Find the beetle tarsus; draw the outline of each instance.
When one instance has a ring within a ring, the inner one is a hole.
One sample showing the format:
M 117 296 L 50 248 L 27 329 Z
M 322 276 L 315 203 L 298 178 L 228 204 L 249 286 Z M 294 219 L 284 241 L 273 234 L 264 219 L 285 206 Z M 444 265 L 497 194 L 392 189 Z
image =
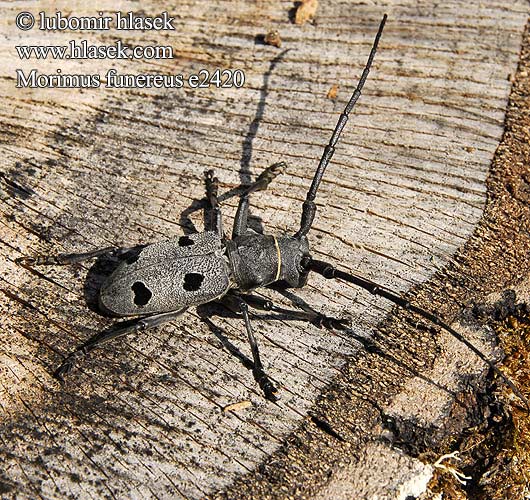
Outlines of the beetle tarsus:
M 207 196 L 210 200 L 211 195 L 216 199 L 218 195 L 218 185 L 219 181 L 215 174 L 214 170 L 206 170 L 205 173 L 205 177 Z
M 276 305 L 270 300 L 253 294 L 241 294 L 240 296 L 248 306 L 256 309 L 284 314 L 290 319 L 301 320 L 308 321 L 319 328 L 325 328 L 329 330 L 345 330 L 351 327 L 349 319 L 340 319 L 327 316 L 312 309 L 313 308 L 306 304 L 307 310 L 302 311 L 284 308 Z M 230 307 L 225 299 L 225 305 L 233 310 L 239 311 L 239 307 L 238 303 Z
M 273 402 L 277 401 L 281 398 L 278 394 L 279 391 L 262 368 L 253 368 L 253 374 L 256 381 L 259 384 L 267 399 Z
M 31 265 L 35 264 L 36 259 L 32 257 L 20 257 L 15 259 L 15 263 L 19 265 Z
M 258 177 L 255 182 L 256 190 L 262 190 L 266 189 L 272 180 L 276 177 L 284 172 L 287 166 L 287 164 L 283 161 L 272 164 L 266 168 Z
M 59 382 L 64 383 L 64 376 L 70 372 L 74 365 L 75 359 L 79 354 L 76 352 L 67 357 L 59 367 L 53 374 L 53 377 L 57 379 Z
M 60 264 L 59 256 L 38 255 L 40 256 L 28 257 L 22 257 L 15 259 L 15 263 L 21 265 L 53 265 Z
M 249 197 L 252 193 L 265 190 L 273 179 L 284 171 L 286 167 L 286 163 L 282 161 L 271 165 L 262 172 L 253 183 L 245 187 L 240 194 L 240 198 L 232 230 L 232 239 L 236 239 L 237 237 L 246 235 L 248 228 L 247 224 L 249 208 Z
M 350 321 L 346 319 L 340 319 L 327 316 L 320 314 L 311 322 L 316 326 L 320 328 L 324 328 L 330 330 L 345 330 L 350 328 Z

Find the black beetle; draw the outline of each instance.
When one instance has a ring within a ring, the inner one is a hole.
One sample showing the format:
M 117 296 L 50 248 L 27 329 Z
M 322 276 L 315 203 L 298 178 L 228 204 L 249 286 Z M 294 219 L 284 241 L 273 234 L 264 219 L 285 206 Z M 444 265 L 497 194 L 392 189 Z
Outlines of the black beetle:
M 110 247 L 85 253 L 18 258 L 18 262 L 26 264 L 71 264 L 107 254 L 121 258 L 120 264 L 101 287 L 99 298 L 100 308 L 118 317 L 143 316 L 135 322 L 92 337 L 66 358 L 54 375 L 60 379 L 70 370 L 76 358 L 86 354 L 96 347 L 114 338 L 161 325 L 176 318 L 189 307 L 217 301 L 243 316 L 253 358 L 253 374 L 268 399 L 277 400 L 277 390 L 264 370 L 249 318 L 248 307 L 269 311 L 288 313 L 294 318 L 307 320 L 329 329 L 345 330 L 347 321 L 326 316 L 314 311 L 289 310 L 276 306 L 270 301 L 248 292 L 276 283 L 284 287 L 300 288 L 306 284 L 310 272 L 315 272 L 327 278 L 337 278 L 361 287 L 425 318 L 443 328 L 469 348 L 492 368 L 528 406 L 525 398 L 509 379 L 470 342 L 435 315 L 414 305 L 398 294 L 363 277 L 338 270 L 330 264 L 311 258 L 307 237 L 316 213 L 315 198 L 326 168 L 332 158 L 337 143 L 368 76 L 387 17 L 384 15 L 359 83 L 338 121 L 330 140 L 324 151 L 303 205 L 300 227 L 294 235 L 273 236 L 256 233 L 247 227 L 250 194 L 266 188 L 271 181 L 286 165 L 282 162 L 271 165 L 253 183 L 242 191 L 234 223 L 231 240 L 225 237 L 222 227 L 222 217 L 217 195 L 218 181 L 210 170 L 206 175 L 206 190 L 212 216 L 212 231 L 188 235 L 166 241 L 133 248 Z

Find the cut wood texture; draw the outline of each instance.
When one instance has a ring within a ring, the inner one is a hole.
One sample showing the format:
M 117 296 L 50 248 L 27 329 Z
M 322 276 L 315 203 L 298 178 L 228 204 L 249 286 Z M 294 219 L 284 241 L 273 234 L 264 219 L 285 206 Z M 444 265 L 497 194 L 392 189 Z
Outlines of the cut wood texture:
M 0 346 L 0 492 L 3 498 L 200 498 L 211 495 L 248 498 L 334 498 L 338 482 L 347 497 L 391 498 L 422 493 L 433 469 L 377 437 L 390 433 L 380 418 L 414 422 L 428 438 L 452 420 L 447 411 L 464 378 L 478 377 L 486 368 L 460 345 L 403 319 L 383 337 L 379 326 L 392 307 L 351 286 L 311 276 L 308 286 L 283 296 L 269 289 L 261 292 L 286 307 L 301 299 L 328 314 L 352 318 L 352 331 L 335 333 L 283 318 L 255 315 L 253 320 L 267 370 L 282 388 L 279 403 L 267 403 L 240 356 L 250 356 L 242 321 L 215 306 L 193 310 L 167 326 L 111 343 L 81 362 L 62 386 L 50 375 L 77 345 L 114 322 L 90 307 L 102 271 L 90 262 L 68 267 L 16 266 L 15 258 L 40 253 L 74 252 L 114 245 L 129 246 L 167 238 L 203 228 L 204 170 L 214 168 L 225 192 L 250 179 L 271 163 L 285 160 L 289 169 L 266 190 L 251 197 L 254 222 L 273 234 L 294 230 L 299 223 L 301 204 L 322 150 L 361 73 L 383 13 L 389 16 L 374 67 L 319 192 L 317 221 L 309 237 L 313 254 L 403 292 L 430 279 L 469 238 L 482 214 L 486 196 L 485 178 L 501 137 L 507 101 L 529 9 L 526 1 L 320 1 L 314 20 L 301 26 L 293 24 L 293 2 L 259 1 L 95 2 L 2 2 L 0 210 Z M 203 69 L 242 69 L 246 77 L 243 88 L 177 89 L 16 89 L 16 68 L 28 72 L 34 68 L 44 74 L 101 74 L 114 67 L 121 74 L 156 73 L 189 75 Z M 123 11 L 151 17 L 167 10 L 174 18 L 175 31 L 49 32 L 17 29 L 14 23 L 18 11 L 55 13 L 58 8 L 64 15 L 89 16 Z M 176 56 L 169 60 L 19 60 L 14 46 L 65 44 L 72 39 L 98 44 L 172 45 Z M 340 389 L 340 374 L 358 367 L 358 377 L 334 415 L 320 413 L 320 403 Z M 463 330 L 490 355 L 492 350 L 484 331 L 467 327 Z M 382 346 L 366 367 L 366 339 L 375 334 Z M 232 196 L 224 205 L 224 228 L 230 228 L 237 200 Z M 281 49 L 260 42 L 271 29 L 280 32 Z M 451 322 L 460 308 L 450 300 L 438 312 Z M 336 99 L 325 98 L 335 84 L 339 89 Z M 289 471 L 278 455 L 290 456 Z M 309 456 L 319 440 L 323 451 Z

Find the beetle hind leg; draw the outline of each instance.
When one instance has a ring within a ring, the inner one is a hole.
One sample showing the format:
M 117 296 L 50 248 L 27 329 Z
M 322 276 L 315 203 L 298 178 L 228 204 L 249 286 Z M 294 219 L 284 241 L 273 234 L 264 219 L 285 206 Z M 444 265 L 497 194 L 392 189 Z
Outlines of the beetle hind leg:
M 156 327 L 173 320 L 185 312 L 187 307 L 179 310 L 155 315 L 142 318 L 138 320 L 124 322 L 114 326 L 107 330 L 97 334 L 84 343 L 69 355 L 65 359 L 53 375 L 57 379 L 62 381 L 64 376 L 70 371 L 78 359 L 88 354 L 96 348 L 114 339 L 133 333 L 144 331 L 148 329 Z
M 209 213 L 205 213 L 206 229 L 217 232 L 220 237 L 223 238 L 222 219 L 222 215 L 218 197 L 218 188 L 219 182 L 218 178 L 214 176 L 214 171 L 212 170 L 205 171 L 206 195 L 210 207 Z
M 107 247 L 87 252 L 79 253 L 72 253 L 68 254 L 64 253 L 55 255 L 43 254 L 34 256 L 18 258 L 14 261 L 18 264 L 29 265 L 68 265 L 78 263 L 105 255 L 117 257 L 120 257 L 131 251 L 143 248 L 143 245 L 133 247 Z

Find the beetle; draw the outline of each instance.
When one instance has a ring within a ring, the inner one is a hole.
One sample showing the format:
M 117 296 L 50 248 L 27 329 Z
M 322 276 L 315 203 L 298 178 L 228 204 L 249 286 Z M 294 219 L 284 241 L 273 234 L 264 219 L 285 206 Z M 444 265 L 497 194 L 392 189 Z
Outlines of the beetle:
M 339 270 L 329 263 L 312 258 L 307 237 L 316 215 L 315 201 L 319 186 L 350 114 L 360 96 L 374 59 L 387 17 L 385 13 L 381 22 L 365 67 L 357 86 L 339 119 L 328 143 L 324 150 L 303 204 L 299 229 L 292 235 L 286 234 L 278 236 L 257 233 L 248 228 L 249 197 L 252 193 L 265 189 L 275 177 L 283 171 L 285 163 L 276 163 L 265 169 L 251 185 L 242 190 L 230 239 L 225 236 L 222 225 L 222 215 L 218 197 L 218 180 L 210 170 L 206 174 L 206 196 L 209 203 L 212 230 L 130 248 L 109 247 L 84 253 L 34 256 L 18 258 L 18 263 L 40 265 L 72 264 L 105 255 L 117 256 L 121 261 L 118 266 L 102 285 L 99 294 L 99 305 L 102 310 L 118 317 L 137 317 L 133 323 L 119 324 L 114 329 L 97 334 L 68 355 L 54 374 L 59 379 L 69 372 L 76 359 L 87 354 L 98 346 L 118 337 L 156 327 L 173 320 L 184 313 L 188 308 L 215 301 L 242 315 L 253 358 L 253 375 L 268 400 L 278 400 L 278 391 L 264 369 L 249 317 L 249 308 L 290 314 L 294 318 L 307 320 L 321 327 L 333 330 L 345 330 L 348 321 L 326 316 L 314 310 L 288 310 L 275 305 L 271 301 L 252 293 L 256 289 L 275 284 L 285 287 L 300 288 L 305 285 L 311 272 L 351 283 L 425 318 L 444 329 L 470 349 L 494 370 L 528 406 L 526 399 L 508 378 L 475 346 L 434 314 L 415 305 L 395 292 L 361 276 Z

